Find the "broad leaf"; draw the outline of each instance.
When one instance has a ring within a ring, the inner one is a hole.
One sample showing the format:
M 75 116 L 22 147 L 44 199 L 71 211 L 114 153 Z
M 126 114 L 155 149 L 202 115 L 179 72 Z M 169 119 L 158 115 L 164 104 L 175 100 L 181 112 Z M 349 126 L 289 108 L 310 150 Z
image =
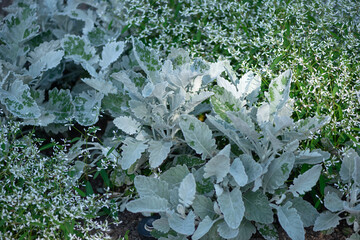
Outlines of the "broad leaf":
M 196 189 L 196 185 L 194 175 L 191 173 L 189 173 L 182 181 L 180 184 L 179 190 L 179 194 L 180 202 L 181 203 L 186 207 L 187 207 L 191 206 L 195 198 Z
M 296 157 L 295 164 L 316 164 L 321 163 L 325 160 L 329 159 L 330 158 L 330 154 L 327 152 L 323 151 L 319 149 L 315 149 L 310 152 L 310 150 L 308 149 L 303 151 L 302 151 L 297 154 L 296 153 Z
M 286 204 L 277 208 L 277 213 L 279 221 L 283 229 L 284 229 L 291 239 L 296 240 L 304 240 L 305 238 L 305 231 L 303 225 L 303 223 L 299 215 L 296 210 L 297 209 L 291 208 L 292 204 L 291 202 L 287 202 Z
M 316 219 L 319 215 L 319 214 L 313 205 L 308 202 L 304 200 L 300 197 L 296 198 L 294 198 L 289 201 L 292 203 L 292 207 L 296 209 L 303 222 L 304 227 L 309 227 L 314 225 Z
M 325 195 L 324 202 L 325 207 L 332 212 L 337 212 L 343 210 L 344 207 L 343 202 L 338 195 L 334 192 L 330 192 Z
M 138 141 L 132 138 L 128 137 L 124 140 L 122 148 L 121 146 L 122 152 L 122 157 L 120 161 L 121 167 L 125 170 L 130 168 L 132 164 L 133 164 L 140 158 L 142 154 L 148 147 L 149 146 L 141 141 Z
M 216 176 L 217 182 L 218 183 L 220 183 L 227 174 L 229 173 L 230 169 L 230 157 L 229 159 L 230 151 L 230 145 L 228 145 L 214 157 L 209 160 L 206 164 L 204 169 L 205 173 L 204 174 L 204 178 L 208 178 L 212 176 Z
M 143 212 L 155 213 L 164 212 L 169 208 L 169 204 L 167 200 L 166 199 L 155 196 L 146 196 L 132 201 L 130 201 L 126 206 L 127 210 L 134 213 Z
M 292 185 L 289 187 L 289 191 L 295 196 L 293 197 L 298 197 L 300 193 L 300 195 L 302 195 L 306 193 L 304 192 L 310 191 L 312 188 L 317 182 L 319 178 L 322 169 L 322 165 L 316 165 L 304 173 L 295 178 Z
M 341 219 L 338 215 L 339 214 L 335 214 L 328 211 L 321 213 L 319 217 L 316 220 L 313 229 L 315 231 L 321 231 L 328 230 L 328 229 L 336 227 Z
M 48 111 L 56 117 L 54 121 L 54 123 L 66 123 L 69 119 L 73 117 L 74 109 L 75 108 L 73 104 L 72 97 L 69 90 L 68 89 L 64 90 L 63 89 L 59 90 L 55 88 L 49 91 L 49 100 L 46 106 L 47 111 Z
M 205 219 L 207 215 L 208 216 L 212 219 L 214 219 L 216 215 L 213 208 L 214 205 L 210 198 L 207 197 L 203 195 L 196 195 L 196 196 L 192 205 L 192 207 L 197 216 L 198 216 L 202 219 Z
M 172 146 L 173 146 L 172 142 L 160 141 L 151 140 L 149 143 L 149 147 L 148 152 L 150 153 L 149 158 L 150 167 L 152 168 L 156 168 L 160 166 L 167 157 L 170 152 Z
M 237 184 L 241 187 L 246 185 L 248 181 L 248 177 L 246 174 L 245 169 L 243 164 L 239 158 L 235 158 L 230 168 L 230 173 L 233 177 Z
M 138 133 L 141 129 L 141 124 L 137 121 L 130 117 L 126 116 L 122 116 L 115 118 L 113 121 L 116 127 L 123 131 L 124 132 L 131 135 Z
M 239 158 L 242 162 L 245 169 L 246 175 L 248 176 L 248 180 L 247 184 L 251 183 L 252 182 L 256 179 L 260 177 L 262 174 L 262 170 L 263 172 L 261 165 L 254 160 L 252 156 L 245 154 L 243 154 L 239 156 Z
M 256 234 L 256 229 L 253 224 L 245 219 L 243 219 L 238 229 L 239 229 L 239 233 L 237 237 L 235 238 L 238 240 L 247 240 L 251 239 L 251 237 L 255 232 Z
M 192 240 L 197 240 L 204 236 L 211 228 L 213 226 L 214 222 L 214 221 L 209 218 L 209 216 L 206 216 L 199 224 L 196 230 L 192 236 Z
M 239 230 L 238 228 L 234 229 L 230 228 L 225 221 L 224 221 L 220 223 L 219 222 L 217 231 L 222 238 L 229 239 L 234 238 L 239 234 Z
M 146 196 L 157 196 L 165 199 L 169 199 L 170 194 L 169 189 L 169 187 L 167 183 L 158 179 L 151 177 L 140 176 L 136 176 L 134 180 L 135 187 L 140 197 L 142 198 Z
M 272 193 L 285 182 L 288 178 L 293 167 L 295 161 L 295 157 L 294 154 L 290 153 L 284 153 L 279 157 L 274 159 L 269 165 L 267 173 L 264 175 L 263 180 L 263 187 L 266 192 Z
M 98 121 L 100 113 L 101 103 L 102 98 L 103 99 L 104 95 L 101 93 L 94 91 L 89 91 L 87 92 L 83 92 L 76 96 L 75 96 L 73 101 L 75 108 L 75 118 L 78 123 L 84 126 L 89 126 L 93 125 Z
M 247 191 L 247 192 L 243 194 L 243 199 L 245 207 L 245 218 L 250 221 L 253 221 L 266 224 L 269 224 L 273 222 L 273 212 L 267 197 L 260 191 L 253 192 L 251 191 Z
M 154 221 L 152 224 L 155 230 L 159 231 L 163 233 L 167 233 L 170 229 L 169 222 L 168 223 L 168 218 L 165 216 L 161 216 L 161 218 Z
M 169 216 L 169 224 L 172 229 L 179 233 L 187 236 L 193 234 L 195 230 L 195 215 L 191 210 L 186 217 L 185 219 L 181 218 L 178 214 L 174 213 Z
M 113 84 L 112 82 L 99 78 L 82 78 L 81 80 L 85 83 L 91 87 L 104 94 L 104 95 L 113 94 L 117 93 L 117 89 Z
M 90 65 L 98 62 L 98 56 L 95 49 L 90 43 L 87 39 L 86 37 L 82 37 L 75 35 L 67 35 L 63 38 L 62 42 L 62 46 L 65 52 L 65 57 L 73 60 L 77 63 L 81 63 L 88 62 Z
M 117 60 L 122 53 L 124 49 L 124 42 L 108 42 L 104 47 L 102 51 L 101 59 L 99 63 L 99 64 L 103 69 L 107 68 L 110 64 Z
M 178 165 L 169 169 L 160 176 L 160 179 L 168 183 L 169 184 L 169 188 L 172 189 L 180 186 L 180 184 L 186 176 L 190 173 L 188 169 L 185 165 Z
M 344 155 L 341 166 L 340 173 L 341 179 L 346 182 L 350 182 L 353 179 L 356 183 L 360 183 L 360 158 L 358 154 L 353 149 L 349 149 Z
M 12 113 L 14 116 L 19 117 L 25 119 L 32 119 L 40 117 L 41 113 L 36 101 L 32 98 L 29 86 L 23 84 L 21 80 L 15 80 L 10 86 L 9 90 L 7 91 L 0 89 L 0 97 L 1 103 L 5 105 L 8 111 Z
M 215 140 L 212 136 L 212 132 L 207 125 L 199 120 L 195 117 L 190 115 L 181 115 L 180 125 L 181 129 L 184 135 L 185 139 L 189 146 L 193 148 L 198 154 L 202 154 L 202 158 L 205 159 L 212 156 L 216 148 Z
M 245 209 L 244 203 L 243 203 L 241 191 L 240 192 L 239 188 L 236 188 L 231 191 L 232 192 L 226 191 L 221 195 L 218 198 L 218 203 L 221 211 L 224 215 L 224 217 L 225 221 L 230 228 L 235 229 L 239 227 L 244 215 Z

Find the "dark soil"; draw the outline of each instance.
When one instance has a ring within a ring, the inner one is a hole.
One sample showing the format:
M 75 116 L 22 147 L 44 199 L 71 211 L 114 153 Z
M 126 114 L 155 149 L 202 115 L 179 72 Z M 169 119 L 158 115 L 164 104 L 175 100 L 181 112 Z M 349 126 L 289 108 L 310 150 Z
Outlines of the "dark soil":
M 140 236 L 137 230 L 137 226 L 143 217 L 143 214 L 136 214 L 126 211 L 121 213 L 119 217 L 122 222 L 121 224 L 116 226 L 114 225 L 111 226 L 111 230 L 108 234 L 115 240 L 119 240 L 127 234 L 129 240 L 149 240 L 155 238 L 151 238 Z M 314 232 L 311 227 L 305 228 L 306 232 L 305 240 L 344 240 L 348 237 L 353 233 L 351 228 L 347 225 L 345 221 L 341 221 L 337 228 L 336 227 L 332 233 L 326 234 L 322 232 Z M 278 225 L 279 240 L 291 240 L 283 229 Z M 264 238 L 257 231 L 250 240 L 263 240 Z

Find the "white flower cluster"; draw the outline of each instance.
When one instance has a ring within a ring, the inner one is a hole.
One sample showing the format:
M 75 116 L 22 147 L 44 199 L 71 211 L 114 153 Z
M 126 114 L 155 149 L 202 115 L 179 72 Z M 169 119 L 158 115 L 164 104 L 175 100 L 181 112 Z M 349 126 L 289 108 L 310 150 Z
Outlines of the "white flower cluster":
M 27 239 L 35 236 L 39 239 L 63 239 L 70 234 L 73 239 L 109 239 L 105 234 L 109 227 L 107 222 L 101 223 L 95 219 L 99 211 L 104 207 L 111 208 L 108 194 L 81 197 L 74 191 L 74 187 L 80 187 L 73 183 L 72 178 L 69 173 L 70 163 L 66 162 L 63 157 L 66 153 L 60 148 L 51 157 L 42 155 L 37 146 L 40 142 L 32 136 L 18 138 L 19 124 L 12 123 L 8 124 L 3 123 L 0 129 L 0 214 L 1 223 L 0 239 Z
M 336 128 L 338 132 L 352 133 L 355 137 L 360 138 L 352 130 L 359 127 L 360 123 L 359 106 L 354 93 L 360 89 L 360 51 L 360 29 L 359 4 L 356 0 L 277 1 L 237 1 L 215 0 L 152 1 L 126 0 L 124 5 L 129 9 L 123 17 L 132 25 L 132 35 L 136 35 L 146 42 L 164 53 L 169 51 L 173 47 L 180 47 L 190 50 L 193 56 L 199 56 L 211 61 L 216 60 L 220 57 L 229 59 L 240 75 L 250 70 L 261 72 L 266 82 L 287 69 L 293 69 L 293 86 L 296 100 L 295 109 L 299 114 L 299 118 L 319 113 L 332 116 L 332 122 L 329 126 L 329 130 Z

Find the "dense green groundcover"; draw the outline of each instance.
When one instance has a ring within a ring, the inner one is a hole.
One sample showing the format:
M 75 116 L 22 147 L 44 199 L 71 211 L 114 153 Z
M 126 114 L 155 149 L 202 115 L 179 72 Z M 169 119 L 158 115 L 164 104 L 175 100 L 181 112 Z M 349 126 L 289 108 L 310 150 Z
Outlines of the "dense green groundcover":
M 153 1 L 115 0 L 68 1 L 44 0 L 15 0 L 3 10 L 0 32 L 0 239 L 107 239 L 108 222 L 99 222 L 98 217 L 105 216 L 114 219 L 126 209 L 133 212 L 157 213 L 162 217 L 155 221 L 153 235 L 162 239 L 248 239 L 257 231 L 267 239 L 275 239 L 277 234 L 273 223 L 278 222 L 292 239 L 304 239 L 304 227 L 313 226 L 314 231 L 330 231 L 343 219 L 355 230 L 350 239 L 359 239 L 360 205 L 360 133 L 360 3 L 355 0 L 317 0 L 313 1 L 243 0 L 236 1 L 214 0 Z

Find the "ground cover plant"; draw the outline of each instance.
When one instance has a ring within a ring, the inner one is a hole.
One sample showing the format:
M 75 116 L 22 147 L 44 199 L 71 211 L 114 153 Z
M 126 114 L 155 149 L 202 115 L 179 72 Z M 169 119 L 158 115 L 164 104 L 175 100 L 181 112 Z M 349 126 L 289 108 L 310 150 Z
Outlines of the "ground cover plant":
M 359 18 L 353 14 L 360 8 L 354 1 L 315 1 L 311 3 L 283 1 L 141 1 L 26 1 L 18 0 L 4 10 L 5 15 L 0 28 L 0 64 L 1 149 L 0 157 L 1 205 L 0 237 L 12 239 L 52 238 L 81 239 L 107 239 L 109 227 L 108 221 L 99 221 L 100 216 L 115 220 L 126 209 L 146 215 L 157 213 L 161 217 L 154 222 L 153 236 L 163 239 L 249 239 L 256 231 L 268 240 L 278 237 L 275 224 L 279 224 L 292 239 L 305 239 L 305 227 L 312 226 L 315 231 L 328 231 L 337 226 L 342 218 L 354 229 L 351 239 L 357 239 L 359 228 L 359 157 L 356 146 L 359 140 L 359 65 L 358 60 Z

